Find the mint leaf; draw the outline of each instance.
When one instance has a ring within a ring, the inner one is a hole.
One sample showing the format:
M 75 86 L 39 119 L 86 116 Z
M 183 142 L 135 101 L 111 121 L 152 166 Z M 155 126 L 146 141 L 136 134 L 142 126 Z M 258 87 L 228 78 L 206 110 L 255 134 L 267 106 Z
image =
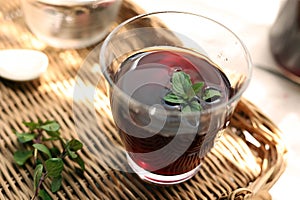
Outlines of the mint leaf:
M 36 149 L 46 154 L 50 159 L 52 157 L 50 151 L 49 150 L 45 145 L 41 144 L 33 144 L 32 146 Z
M 82 149 L 83 145 L 81 142 L 75 139 L 70 140 L 67 144 L 67 148 L 68 148 L 72 151 L 76 151 Z
M 190 105 L 187 105 L 183 106 L 183 107 L 181 111 L 184 112 L 188 113 L 186 112 L 192 112 L 192 109 Z
M 56 177 L 60 176 L 63 169 L 63 166 L 64 164 L 61 158 L 51 158 L 45 161 L 45 163 L 46 169 L 48 173 L 48 177 L 49 176 L 53 178 L 57 178 Z
M 58 176 L 58 177 L 53 178 L 51 185 L 51 190 L 53 193 L 57 192 L 60 188 L 62 184 L 62 176 Z
M 38 164 L 35 169 L 34 172 L 34 190 L 36 190 L 38 188 L 40 180 L 42 176 L 43 170 L 43 166 L 42 164 Z
M 183 103 L 186 101 L 180 97 L 179 97 L 173 93 L 168 93 L 163 99 L 168 102 L 178 104 Z
M 15 162 L 19 165 L 23 165 L 29 158 L 34 157 L 34 163 L 36 166 L 34 170 L 33 178 L 34 186 L 34 194 L 31 199 L 51 200 L 51 198 L 47 192 L 43 189 L 45 186 L 44 181 L 48 178 L 52 180 L 51 185 L 51 192 L 57 192 L 60 188 L 62 184 L 62 171 L 64 167 L 64 159 L 68 156 L 72 160 L 78 164 L 82 170 L 85 170 L 84 162 L 77 153 L 77 151 L 83 149 L 83 144 L 79 140 L 73 139 L 65 143 L 66 140 L 60 136 L 60 131 L 59 133 L 60 125 L 55 121 L 48 121 L 44 122 L 39 119 L 37 123 L 33 122 L 23 122 L 26 127 L 31 130 L 27 133 L 21 133 L 14 131 L 20 143 L 30 143 L 28 144 L 23 144 L 31 148 L 31 150 L 17 150 L 14 154 L 14 158 Z M 53 140 L 59 140 L 62 144 L 63 148 L 61 151 L 54 145 L 50 145 L 54 147 L 49 148 L 41 142 L 47 141 L 51 141 Z M 50 158 L 46 159 L 45 160 L 45 156 L 39 156 L 39 151 L 45 154 Z M 48 138 L 43 135 L 47 134 Z
M 189 103 L 189 107 L 190 106 L 192 111 L 201 111 L 202 110 L 202 106 L 200 105 L 198 101 L 193 101 Z
M 185 73 L 181 71 L 179 72 L 177 72 L 173 73 L 172 80 L 172 92 L 179 97 L 182 97 L 183 99 L 187 99 L 189 98 L 188 94 L 191 89 L 192 85 L 190 80 L 190 76 Z
M 72 158 L 72 160 L 74 160 L 80 167 L 83 172 L 85 170 L 85 166 L 84 162 L 81 157 L 77 156 L 76 158 Z
M 23 124 L 31 130 L 31 131 L 39 127 L 41 125 L 39 123 L 31 122 L 23 122 Z
M 75 139 L 70 140 L 72 141 L 67 142 L 66 146 L 67 154 L 73 159 L 77 158 L 78 156 L 75 152 L 81 149 L 82 149 L 83 145 L 81 142 Z
M 60 132 L 58 131 L 46 131 L 47 134 L 52 138 L 59 138 L 60 136 Z
M 78 157 L 78 156 L 75 152 L 70 150 L 71 149 L 67 149 L 67 154 L 73 159 L 77 157 Z
M 200 82 L 193 84 L 189 75 L 182 71 L 178 72 L 173 73 L 172 78 L 172 85 L 171 92 L 162 98 L 167 102 L 173 103 L 182 105 L 181 106 L 181 111 L 184 112 L 189 112 L 202 110 L 202 108 L 198 101 L 195 101 L 196 94 L 203 90 L 204 82 Z
M 219 90 L 212 88 L 206 89 L 203 93 L 203 88 L 205 84 L 204 82 L 198 82 L 193 84 L 189 75 L 182 71 L 178 72 L 173 73 L 171 80 L 172 80 L 172 84 L 170 89 L 171 91 L 164 96 L 163 99 L 167 102 L 175 104 L 179 104 L 181 107 L 181 111 L 184 112 L 200 111 L 203 109 L 200 103 L 202 101 L 211 102 L 216 100 L 222 96 L 221 92 Z
M 40 128 L 46 131 L 53 132 L 55 132 L 59 130 L 60 129 L 60 125 L 55 121 L 49 121 L 45 122 L 42 126 L 41 124 Z
M 43 141 L 52 141 L 59 140 L 61 138 L 59 137 L 51 137 L 49 138 L 43 138 Z
M 39 197 L 43 200 L 52 200 L 52 199 L 47 192 L 43 189 L 41 189 L 38 194 Z
M 206 101 L 213 100 L 213 99 L 221 97 L 221 95 L 220 91 L 219 91 L 216 89 L 211 88 L 206 90 L 205 91 L 203 97 L 202 97 L 204 101 Z
M 192 84 L 191 80 L 190 75 L 189 75 L 182 71 L 179 72 L 182 73 L 185 79 L 188 83 L 188 85 L 192 85 Z
M 14 154 L 14 158 L 15 162 L 19 165 L 24 165 L 25 163 L 29 158 L 33 156 L 33 152 L 32 150 L 28 150 L 20 151 L 22 150 L 17 150 Z
M 184 105 L 182 109 L 182 112 L 189 112 L 200 111 L 202 110 L 202 106 L 197 102 L 199 101 L 194 101 L 196 100 L 188 102 L 188 104 Z
M 190 101 L 193 99 L 194 99 L 194 98 L 196 95 L 192 87 L 192 85 L 187 91 L 187 100 Z
M 204 83 L 203 82 L 200 82 L 193 84 L 192 87 L 194 91 L 195 94 L 197 94 L 203 89 L 204 85 Z
M 60 153 L 61 154 L 60 150 L 56 147 L 51 148 L 49 149 L 51 153 L 52 157 L 59 157 Z
M 34 138 L 35 140 L 35 134 L 27 133 L 19 133 L 16 131 L 13 132 L 15 133 L 17 137 L 19 142 L 21 143 L 25 143 L 33 140 Z

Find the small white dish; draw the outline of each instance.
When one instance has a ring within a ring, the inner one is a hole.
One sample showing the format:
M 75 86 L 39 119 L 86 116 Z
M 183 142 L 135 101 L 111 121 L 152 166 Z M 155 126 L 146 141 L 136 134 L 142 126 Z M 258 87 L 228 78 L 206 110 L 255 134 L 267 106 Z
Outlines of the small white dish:
M 47 55 L 40 51 L 27 49 L 5 49 L 0 51 L 0 77 L 11 80 L 16 81 L 25 81 L 32 80 L 38 78 L 41 74 L 45 72 L 48 66 L 49 62 Z

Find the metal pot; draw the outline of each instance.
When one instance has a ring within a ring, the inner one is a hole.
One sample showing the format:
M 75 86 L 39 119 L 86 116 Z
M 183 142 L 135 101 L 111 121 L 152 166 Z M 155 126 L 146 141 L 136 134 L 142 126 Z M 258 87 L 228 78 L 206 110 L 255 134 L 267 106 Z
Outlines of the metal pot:
M 270 30 L 270 48 L 274 58 L 277 62 L 281 72 L 288 78 L 300 84 L 300 0 L 287 0 L 280 11 L 278 16 Z

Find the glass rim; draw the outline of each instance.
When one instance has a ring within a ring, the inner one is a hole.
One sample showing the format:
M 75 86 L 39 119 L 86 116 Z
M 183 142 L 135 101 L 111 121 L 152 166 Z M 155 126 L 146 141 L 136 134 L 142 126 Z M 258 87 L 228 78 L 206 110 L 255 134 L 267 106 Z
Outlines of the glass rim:
M 240 44 L 243 50 L 244 55 L 247 62 L 247 75 L 242 85 L 236 93 L 228 99 L 228 101 L 210 107 L 210 108 L 199 111 L 195 111 L 183 113 L 184 112 L 176 111 L 172 110 L 172 111 L 160 109 L 157 113 L 158 114 L 162 112 L 167 113 L 171 115 L 176 115 L 193 116 L 197 114 L 202 113 L 200 114 L 210 113 L 223 108 L 233 103 L 240 98 L 248 86 L 251 80 L 253 68 L 250 54 L 246 46 L 242 40 L 230 29 L 221 23 L 215 20 L 205 16 L 198 14 L 190 12 L 182 11 L 175 11 L 169 10 L 167 11 L 162 11 L 150 12 L 138 15 L 128 19 L 124 21 L 115 27 L 108 35 L 103 42 L 100 50 L 99 57 L 101 71 L 106 80 L 113 89 L 113 90 L 117 90 L 118 94 L 120 94 L 126 99 L 135 105 L 143 107 L 147 110 L 151 109 L 151 105 L 144 104 L 127 94 L 115 84 L 113 80 L 109 76 L 107 71 L 107 67 L 104 62 L 105 58 L 105 49 L 108 45 L 111 39 L 121 28 L 130 23 L 136 20 L 149 16 L 163 14 L 182 14 L 189 15 L 201 18 L 211 22 L 218 25 L 226 30 L 236 38 Z
M 100 3 L 108 1 L 107 2 L 109 1 L 107 0 L 38 0 L 38 2 L 45 3 L 50 5 L 61 6 L 73 6 L 86 5 Z

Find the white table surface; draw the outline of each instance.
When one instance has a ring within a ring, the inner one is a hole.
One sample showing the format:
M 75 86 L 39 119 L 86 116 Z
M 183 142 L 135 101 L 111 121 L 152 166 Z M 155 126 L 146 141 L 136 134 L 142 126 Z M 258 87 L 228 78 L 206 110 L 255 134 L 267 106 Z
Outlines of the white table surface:
M 277 68 L 269 50 L 268 36 L 269 30 L 277 15 L 281 5 L 286 1 L 284 0 L 252 0 L 247 1 L 225 0 L 150 0 L 132 0 L 148 12 L 163 10 L 170 10 L 187 11 L 196 13 L 207 16 L 224 24 L 236 33 L 245 43 L 251 55 L 254 65 L 253 78 L 244 96 L 252 102 L 258 107 L 280 128 L 284 135 L 284 139 L 289 150 L 288 157 L 288 166 L 284 173 L 273 187 L 270 192 L 274 200 L 291 199 L 295 199 L 295 191 L 297 191 L 300 184 L 300 111 L 299 107 L 300 97 L 300 85 L 295 84 L 281 77 L 262 69 L 256 66 L 264 66 L 272 70 L 276 70 Z

